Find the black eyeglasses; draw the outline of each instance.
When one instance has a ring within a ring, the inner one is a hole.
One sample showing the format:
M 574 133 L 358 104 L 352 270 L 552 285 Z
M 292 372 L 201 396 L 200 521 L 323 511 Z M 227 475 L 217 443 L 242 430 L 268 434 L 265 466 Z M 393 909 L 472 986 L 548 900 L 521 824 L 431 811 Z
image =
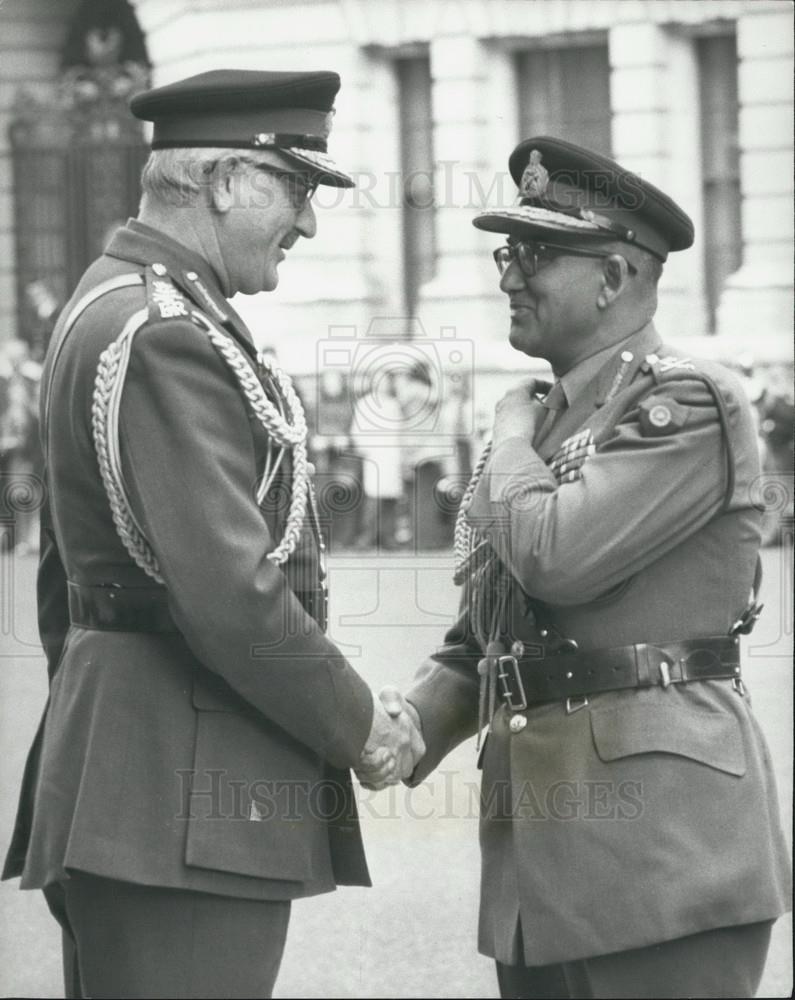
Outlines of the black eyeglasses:
M 259 171 L 265 172 L 284 180 L 290 196 L 291 203 L 296 210 L 301 210 L 312 198 L 320 182 L 309 180 L 309 175 L 281 169 L 270 164 L 249 161 L 245 161 Z
M 596 258 L 605 258 L 612 255 L 612 252 L 593 251 L 548 243 L 531 243 L 519 242 L 498 247 L 492 254 L 501 277 L 513 262 L 517 262 L 523 274 L 531 279 L 541 270 L 551 264 L 561 256 L 580 256 Z M 633 275 L 637 274 L 637 269 L 627 260 L 628 272 Z

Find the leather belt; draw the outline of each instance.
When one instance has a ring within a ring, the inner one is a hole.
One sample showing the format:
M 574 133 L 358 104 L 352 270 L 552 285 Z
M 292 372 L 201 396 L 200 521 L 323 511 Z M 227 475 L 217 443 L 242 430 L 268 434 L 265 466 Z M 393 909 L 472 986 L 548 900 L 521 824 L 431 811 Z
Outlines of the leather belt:
M 167 590 L 163 587 L 126 587 L 118 585 L 87 586 L 68 581 L 69 616 L 72 624 L 84 629 L 130 632 L 163 633 L 176 633 L 180 631 L 172 618 L 169 606 Z M 324 628 L 327 609 L 327 593 L 323 587 L 295 593 L 307 613 L 311 616 Z
M 163 587 L 124 587 L 116 585 L 84 586 L 68 581 L 69 614 L 71 623 L 78 627 L 96 630 L 161 633 L 175 633 L 179 631 L 169 611 L 167 590 Z
M 495 658 L 497 689 L 510 710 L 520 711 L 533 704 L 587 697 L 591 694 L 634 688 L 644 688 L 704 680 L 731 679 L 741 685 L 739 639 L 730 635 L 655 644 L 638 644 L 588 651 L 563 651 L 550 655 L 503 655 Z

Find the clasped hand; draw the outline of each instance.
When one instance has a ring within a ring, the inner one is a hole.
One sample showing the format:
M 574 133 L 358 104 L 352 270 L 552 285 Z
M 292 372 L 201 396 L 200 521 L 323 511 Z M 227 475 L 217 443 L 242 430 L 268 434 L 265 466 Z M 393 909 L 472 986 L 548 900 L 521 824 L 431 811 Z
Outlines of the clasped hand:
M 492 438 L 494 447 L 511 437 L 520 437 L 527 440 L 531 440 L 535 432 L 537 422 L 545 413 L 536 396 L 541 383 L 534 378 L 526 378 L 502 397 L 496 406 Z
M 362 752 L 356 772 L 362 785 L 369 789 L 379 790 L 409 777 L 424 754 L 425 750 L 418 713 L 394 687 L 384 687 L 378 699 L 373 695 L 374 713 L 370 734 Z

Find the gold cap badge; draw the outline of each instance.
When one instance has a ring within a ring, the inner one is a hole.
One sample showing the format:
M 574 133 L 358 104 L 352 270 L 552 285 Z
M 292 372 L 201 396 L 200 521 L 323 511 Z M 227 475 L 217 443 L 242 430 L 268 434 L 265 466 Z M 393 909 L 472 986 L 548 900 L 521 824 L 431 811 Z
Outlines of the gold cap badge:
M 542 156 L 540 150 L 534 149 L 530 151 L 528 163 L 523 172 L 519 187 L 520 195 L 527 198 L 540 199 L 545 195 L 549 180 L 549 171 L 541 164 Z

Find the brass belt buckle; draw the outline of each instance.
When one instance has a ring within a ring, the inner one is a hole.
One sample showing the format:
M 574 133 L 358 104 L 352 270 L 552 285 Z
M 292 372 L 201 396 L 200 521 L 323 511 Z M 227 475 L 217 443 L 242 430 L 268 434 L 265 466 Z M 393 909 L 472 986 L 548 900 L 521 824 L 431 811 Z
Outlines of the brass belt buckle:
M 590 704 L 587 696 L 584 695 L 579 697 L 568 697 L 565 704 L 566 714 L 570 715 L 588 706 Z
M 523 710 L 527 708 L 527 701 L 519 670 L 518 659 L 512 655 L 503 655 L 498 658 L 498 671 L 497 676 L 501 685 L 501 692 L 509 708 L 514 712 Z M 510 680 L 511 675 L 504 670 L 507 663 L 511 666 L 521 700 L 518 704 L 513 702 Z

